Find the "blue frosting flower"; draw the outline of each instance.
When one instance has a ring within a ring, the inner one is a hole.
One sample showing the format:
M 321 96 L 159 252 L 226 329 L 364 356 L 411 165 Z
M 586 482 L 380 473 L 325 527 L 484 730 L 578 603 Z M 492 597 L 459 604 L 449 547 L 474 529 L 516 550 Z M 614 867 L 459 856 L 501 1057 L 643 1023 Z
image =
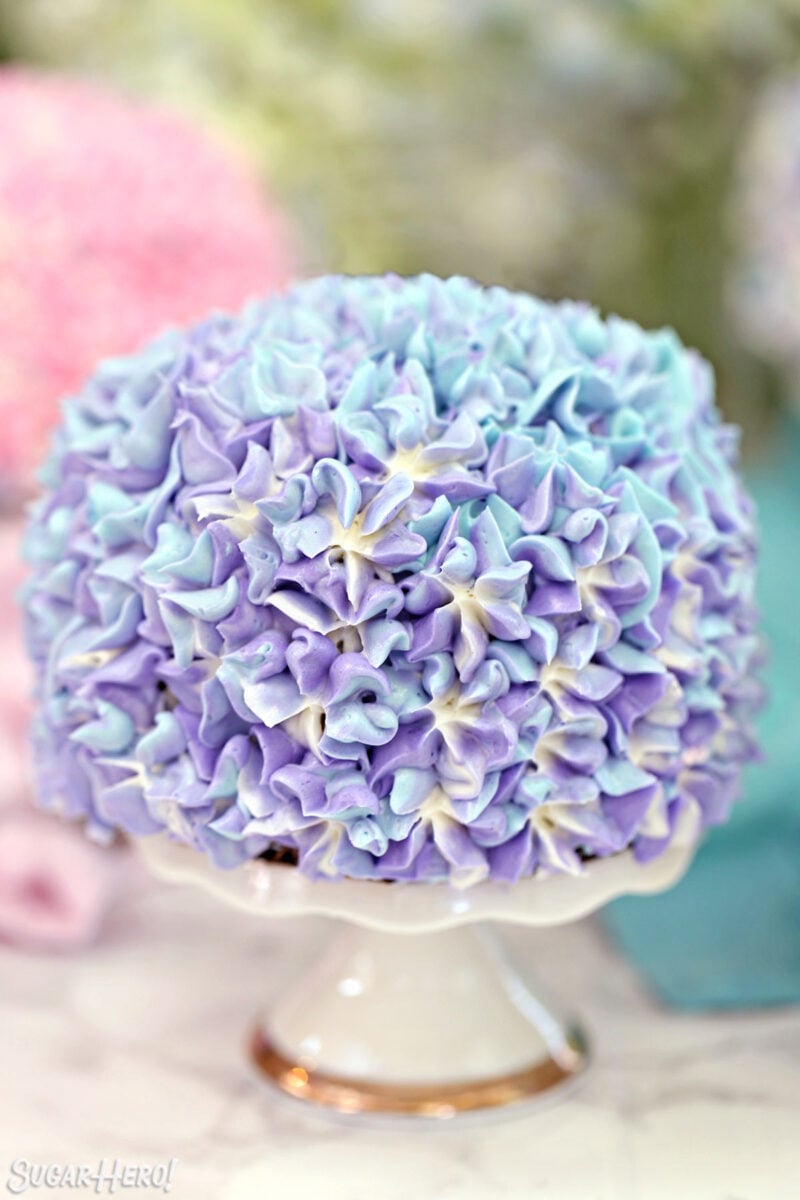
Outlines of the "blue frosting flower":
M 687 809 L 707 823 L 723 821 L 737 793 L 741 766 L 755 754 L 749 723 L 759 700 L 752 511 L 735 471 L 736 437 L 714 409 L 712 372 L 670 332 L 650 333 L 575 303 L 552 304 L 459 280 L 383 278 L 314 280 L 237 318 L 214 317 L 184 334 L 167 334 L 134 357 L 108 362 L 66 408 L 29 529 L 28 630 L 38 676 L 37 757 L 42 801 L 104 834 L 118 828 L 144 835 L 167 829 L 224 868 L 266 853 L 292 857 L 312 876 L 472 883 L 490 876 L 510 881 L 537 871 L 580 871 L 585 860 L 630 848 L 641 861 L 664 850 Z

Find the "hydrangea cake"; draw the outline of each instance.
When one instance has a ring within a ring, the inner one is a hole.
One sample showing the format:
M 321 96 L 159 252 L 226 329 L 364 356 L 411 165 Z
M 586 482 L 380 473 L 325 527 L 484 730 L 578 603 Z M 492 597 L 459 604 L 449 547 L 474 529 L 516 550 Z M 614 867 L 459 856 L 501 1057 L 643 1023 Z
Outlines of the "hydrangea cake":
M 138 836 L 166 830 L 224 868 L 261 856 L 287 859 L 311 876 L 472 884 L 489 877 L 512 881 L 535 872 L 578 872 L 586 860 L 630 849 L 643 862 L 668 846 L 681 814 L 694 809 L 706 825 L 724 820 L 738 791 L 741 765 L 755 755 L 750 722 L 758 701 L 752 509 L 735 472 L 737 434 L 719 420 L 710 368 L 668 331 L 650 333 L 576 303 L 552 304 L 461 278 L 318 278 L 237 317 L 215 316 L 182 334 L 167 334 L 134 356 L 107 362 L 65 410 L 29 529 L 28 639 L 38 674 L 37 760 L 42 801 L 103 837 L 118 827 Z

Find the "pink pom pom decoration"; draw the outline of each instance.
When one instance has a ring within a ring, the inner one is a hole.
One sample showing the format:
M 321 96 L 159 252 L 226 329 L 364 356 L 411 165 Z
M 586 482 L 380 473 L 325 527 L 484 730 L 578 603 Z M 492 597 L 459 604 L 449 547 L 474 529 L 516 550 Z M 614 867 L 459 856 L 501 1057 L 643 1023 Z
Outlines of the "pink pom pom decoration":
M 245 299 L 285 284 L 291 266 L 283 220 L 265 204 L 255 177 L 238 155 L 177 117 L 72 79 L 13 69 L 0 70 L 0 127 L 3 131 L 0 176 L 0 483 L 5 500 L 28 487 L 57 414 L 57 399 L 76 388 L 100 358 L 128 352 L 165 325 L 190 323 L 211 308 L 237 309 Z

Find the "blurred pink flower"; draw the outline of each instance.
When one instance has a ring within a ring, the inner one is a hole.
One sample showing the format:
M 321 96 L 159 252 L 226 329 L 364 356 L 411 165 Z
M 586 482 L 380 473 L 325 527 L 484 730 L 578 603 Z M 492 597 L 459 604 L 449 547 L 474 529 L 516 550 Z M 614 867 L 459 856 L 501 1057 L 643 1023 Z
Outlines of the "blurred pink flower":
M 91 943 L 98 934 L 110 904 L 126 883 L 134 868 L 128 851 L 120 847 L 102 849 L 92 844 L 74 827 L 64 825 L 55 818 L 33 810 L 21 808 L 0 812 L 0 940 L 29 948 L 78 948 Z
M 129 352 L 165 324 L 182 324 L 202 316 L 210 308 L 237 308 L 252 295 L 261 295 L 286 281 L 290 264 L 286 229 L 281 218 L 266 204 L 253 174 L 238 154 L 174 115 L 144 106 L 73 79 L 14 69 L 0 70 L 0 127 L 3 131 L 0 176 L 0 484 L 4 492 L 29 483 L 57 414 L 57 398 L 75 389 L 100 357 Z
M 62 823 L 58 818 L 33 810 L 27 725 L 30 717 L 31 670 L 22 645 L 21 615 L 15 596 L 23 575 L 19 554 L 21 526 L 17 521 L 0 523 L 0 820 L 0 941 L 35 948 L 76 948 L 93 941 L 114 898 L 132 878 L 136 867 L 125 847 L 101 848 L 88 841 L 79 828 Z

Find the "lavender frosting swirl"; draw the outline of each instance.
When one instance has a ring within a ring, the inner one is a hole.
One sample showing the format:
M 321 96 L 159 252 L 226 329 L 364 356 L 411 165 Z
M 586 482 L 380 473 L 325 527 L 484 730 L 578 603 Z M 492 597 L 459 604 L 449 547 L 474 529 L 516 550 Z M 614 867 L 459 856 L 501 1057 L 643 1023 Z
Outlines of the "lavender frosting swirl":
M 741 765 L 755 755 L 750 723 L 759 699 L 752 510 L 736 475 L 736 435 L 715 410 L 711 369 L 668 331 L 653 333 L 575 303 L 552 304 L 462 279 L 320 278 L 235 317 L 215 316 L 185 333 L 168 333 L 132 357 L 107 362 L 65 409 L 28 530 L 27 634 L 39 681 L 35 739 L 41 801 L 104 837 L 119 828 L 140 836 L 167 830 L 225 868 L 282 847 L 312 876 L 473 884 L 487 877 L 511 881 L 538 871 L 581 871 L 584 860 L 631 848 L 641 861 L 664 850 L 687 807 L 709 824 L 724 820 L 738 791 Z

